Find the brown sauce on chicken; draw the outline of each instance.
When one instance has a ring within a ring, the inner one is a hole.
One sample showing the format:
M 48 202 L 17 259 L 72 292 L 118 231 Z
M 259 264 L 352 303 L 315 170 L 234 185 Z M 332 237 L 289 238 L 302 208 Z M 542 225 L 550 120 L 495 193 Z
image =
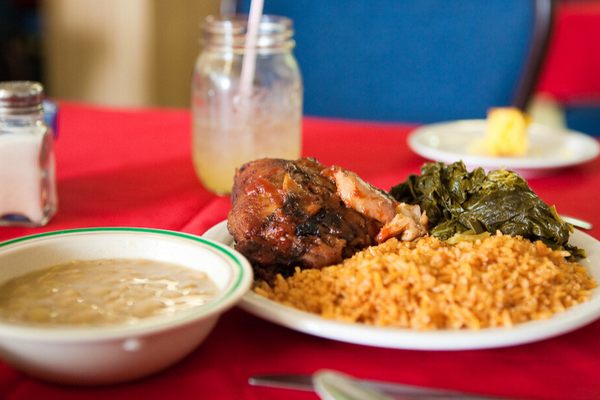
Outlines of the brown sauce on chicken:
M 289 274 L 296 265 L 302 268 L 317 268 L 338 263 L 359 250 L 393 236 L 417 237 L 426 234 L 426 217 L 417 209 L 400 212 L 398 203 L 388 195 L 365 182 L 353 172 L 337 167 L 326 167 L 313 159 L 305 158 L 293 161 L 277 159 L 261 159 L 246 164 L 236 171 L 232 193 L 232 208 L 228 216 L 228 228 L 236 243 L 236 249 L 246 256 L 254 266 L 259 278 L 268 278 L 275 273 Z

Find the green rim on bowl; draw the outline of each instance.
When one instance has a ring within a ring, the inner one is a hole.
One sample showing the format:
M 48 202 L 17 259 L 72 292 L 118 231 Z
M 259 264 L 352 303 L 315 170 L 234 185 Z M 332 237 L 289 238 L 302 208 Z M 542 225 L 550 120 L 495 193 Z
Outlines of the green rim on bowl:
M 246 277 L 245 270 L 235 251 L 228 247 L 210 240 L 193 235 L 174 231 L 150 228 L 114 227 L 95 227 L 93 228 L 79 228 L 45 232 L 11 239 L 0 243 L 0 249 L 11 245 L 47 237 L 60 236 L 65 236 L 82 233 L 123 232 L 137 232 L 155 234 L 175 237 L 200 243 L 205 245 L 222 254 L 233 263 L 237 269 L 237 276 L 228 289 L 216 300 L 202 307 L 204 314 L 210 314 L 221 305 L 226 302 L 231 298 L 233 293 L 240 289 L 240 286 Z M 52 327 L 53 331 L 77 330 L 81 328 L 76 327 L 60 328 Z M 31 327 L 19 326 L 14 328 L 19 330 L 24 329 L 46 329 L 42 327 Z M 120 326 L 108 326 L 100 328 L 102 330 L 108 330 Z M 188 313 L 181 313 L 182 316 Z

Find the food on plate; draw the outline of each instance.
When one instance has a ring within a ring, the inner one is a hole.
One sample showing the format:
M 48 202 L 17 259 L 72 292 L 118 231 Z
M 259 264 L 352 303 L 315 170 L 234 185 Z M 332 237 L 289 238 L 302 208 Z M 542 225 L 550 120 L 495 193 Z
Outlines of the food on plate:
M 528 127 L 531 121 L 531 117 L 515 107 L 502 107 L 489 109 L 486 124 L 486 128 L 483 146 L 485 153 L 492 156 L 522 156 L 526 154 L 528 147 Z
M 447 165 L 439 162 L 423 164 L 420 175 L 410 175 L 405 182 L 393 187 L 389 193 L 398 201 L 419 205 L 428 218 L 430 234 L 445 241 L 455 235 L 476 234 L 500 231 L 505 234 L 524 237 L 532 241 L 540 240 L 554 249 L 566 249 L 576 258 L 585 256 L 582 250 L 568 244 L 572 227 L 561 219 L 554 208 L 544 203 L 529 187 L 526 181 L 517 174 L 506 170 L 497 170 L 486 173 L 481 167 L 469 172 L 461 161 Z
M 427 234 L 427 217 L 421 214 L 419 206 L 400 204 L 384 191 L 374 188 L 352 172 L 336 166 L 328 167 L 313 159 L 305 158 L 293 161 L 274 159 L 261 159 L 245 164 L 236 171 L 232 193 L 232 208 L 228 216 L 228 229 L 235 241 L 235 247 L 251 261 L 257 275 L 262 278 L 272 277 L 276 273 L 290 274 L 296 266 L 304 268 L 318 268 L 340 262 L 363 248 L 396 236 L 404 240 L 411 240 Z
M 510 326 L 527 321 L 546 318 L 588 299 L 596 284 L 584 267 L 574 261 L 585 254 L 568 243 L 572 227 L 561 220 L 554 209 L 543 202 L 516 173 L 503 170 L 486 173 L 480 168 L 469 172 L 461 161 L 453 164 L 431 163 L 423 165 L 420 176 L 412 175 L 388 194 L 368 184 L 354 173 L 337 166 L 327 167 L 312 159 L 291 160 L 261 159 L 245 165 L 236 172 L 232 197 L 233 207 L 228 216 L 228 228 L 236 243 L 236 248 L 250 259 L 257 273 L 254 291 L 263 297 L 327 318 L 351 322 L 416 329 L 475 329 Z
M 565 260 L 566 251 L 553 250 L 540 241 L 532 242 L 524 238 L 498 234 L 452 245 L 431 236 L 410 242 L 401 242 L 396 239 L 391 239 L 382 244 L 362 250 L 340 264 L 316 270 L 297 268 L 293 276 L 285 278 L 279 274 L 272 284 L 262 281 L 254 288 L 255 292 L 269 299 L 328 318 L 344 321 L 424 330 L 433 329 L 478 329 L 492 327 L 506 327 L 532 320 L 548 318 L 554 314 L 587 300 L 596 284 L 581 265 Z
M 97 259 L 95 260 L 79 260 L 42 269 L 11 279 L 0 286 L 0 320 L 23 324 L 36 324 L 52 326 L 74 325 L 98 326 L 135 323 L 141 319 L 161 315 L 170 314 L 202 305 L 218 294 L 218 287 L 205 273 L 171 263 L 140 259 Z

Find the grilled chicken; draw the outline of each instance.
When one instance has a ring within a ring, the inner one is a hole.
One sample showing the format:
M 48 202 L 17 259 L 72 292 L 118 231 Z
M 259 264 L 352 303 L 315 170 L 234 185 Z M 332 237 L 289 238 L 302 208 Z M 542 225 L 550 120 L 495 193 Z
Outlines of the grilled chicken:
M 355 173 L 333 165 L 325 174 L 333 178 L 336 184 L 338 194 L 346 206 L 354 209 L 367 216 L 377 220 L 384 225 L 375 238 L 377 243 L 381 243 L 392 237 L 397 237 L 405 241 L 410 241 L 427 234 L 427 216 L 421 213 L 419 205 L 410 205 L 403 203 L 399 203 L 386 193 L 365 182 Z
M 303 268 L 317 268 L 337 263 L 363 248 L 397 235 L 403 240 L 410 240 L 426 234 L 426 216 L 421 214 L 418 206 L 410 206 L 398 203 L 386 193 L 368 184 L 354 173 L 335 166 L 327 168 L 313 159 L 304 158 L 294 161 L 275 159 L 261 159 L 246 164 L 236 171 L 232 193 L 232 208 L 228 216 L 228 228 L 236 243 L 236 248 L 250 260 L 259 276 L 265 278 L 274 273 L 290 274 L 295 266 Z

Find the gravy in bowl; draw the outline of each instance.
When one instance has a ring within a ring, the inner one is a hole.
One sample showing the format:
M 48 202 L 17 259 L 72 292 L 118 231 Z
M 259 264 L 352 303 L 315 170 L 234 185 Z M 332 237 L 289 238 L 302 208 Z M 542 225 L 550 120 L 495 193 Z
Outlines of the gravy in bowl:
M 20 324 L 29 324 L 55 326 L 73 325 L 84 326 L 98 326 L 124 324 L 132 324 L 144 318 L 170 314 L 186 309 L 203 305 L 218 294 L 218 288 L 206 273 L 167 262 L 142 259 L 98 259 L 96 260 L 78 260 L 38 270 L 12 279 L 0 285 L 0 320 Z

